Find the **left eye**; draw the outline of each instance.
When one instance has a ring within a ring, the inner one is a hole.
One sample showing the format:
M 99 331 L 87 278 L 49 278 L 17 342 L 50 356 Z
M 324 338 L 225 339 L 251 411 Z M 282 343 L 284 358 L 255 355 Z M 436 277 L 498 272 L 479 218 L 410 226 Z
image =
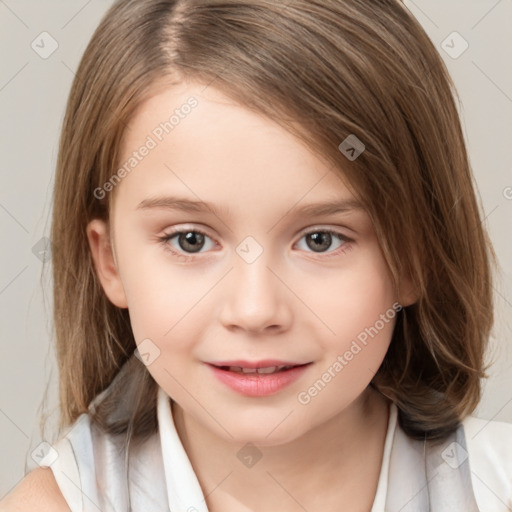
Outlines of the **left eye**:
M 331 245 L 334 240 L 340 241 L 338 248 L 348 243 L 348 239 L 344 237 L 341 233 L 329 230 L 316 230 L 305 233 L 301 239 L 304 238 L 306 239 L 307 246 L 313 250 L 313 252 L 321 253 L 324 252 L 323 249 L 328 249 Z M 336 252 L 335 250 L 330 252 Z
M 195 253 L 199 253 L 205 244 L 205 239 L 211 239 L 207 234 L 201 231 L 189 229 L 174 232 L 159 238 L 171 251 L 179 256 L 184 257 Z M 338 232 L 330 230 L 315 230 L 303 234 L 300 240 L 305 239 L 307 247 L 316 253 L 330 252 L 337 253 L 340 251 L 326 251 L 332 244 L 334 240 L 339 242 L 337 249 L 348 244 L 351 241 Z M 173 239 L 177 239 L 178 247 L 170 243 Z

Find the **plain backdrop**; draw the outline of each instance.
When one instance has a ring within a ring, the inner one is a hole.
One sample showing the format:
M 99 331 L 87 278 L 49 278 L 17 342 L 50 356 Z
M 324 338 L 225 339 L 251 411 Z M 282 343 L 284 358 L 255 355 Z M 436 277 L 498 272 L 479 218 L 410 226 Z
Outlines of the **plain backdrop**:
M 0 39 L 2 62 L 0 69 L 0 154 L 1 176 L 0 201 L 1 251 L 0 280 L 1 341 L 0 374 L 0 498 L 23 477 L 26 468 L 34 467 L 30 453 L 40 444 L 39 418 L 45 388 L 49 386 L 49 401 L 44 408 L 57 417 L 57 374 L 51 338 L 51 304 L 50 253 L 45 251 L 49 229 L 52 189 L 59 132 L 69 89 L 80 58 L 97 24 L 112 2 L 105 0 L 0 0 Z M 489 231 L 502 269 L 495 284 L 496 304 L 496 321 L 490 357 L 496 360 L 484 389 L 483 399 L 474 415 L 512 423 L 512 232 L 511 228 L 512 208 L 512 69 L 512 0 L 410 0 L 405 3 L 425 29 L 443 57 L 454 80 L 461 99 L 459 107 L 470 156 L 484 211 L 482 221 Z M 51 430 L 42 438 L 51 439 Z

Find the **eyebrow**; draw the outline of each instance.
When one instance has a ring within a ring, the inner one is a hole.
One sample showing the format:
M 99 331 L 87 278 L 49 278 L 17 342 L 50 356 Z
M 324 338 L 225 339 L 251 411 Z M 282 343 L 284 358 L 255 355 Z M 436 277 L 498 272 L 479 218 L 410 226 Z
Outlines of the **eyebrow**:
M 180 210 L 188 212 L 210 212 L 217 216 L 224 214 L 229 214 L 229 209 L 223 208 L 204 201 L 197 201 L 185 198 L 170 196 L 159 196 L 145 199 L 139 203 L 136 209 L 141 210 L 161 209 L 168 210 Z M 346 213 L 355 210 L 364 210 L 362 204 L 358 201 L 354 199 L 338 199 L 320 203 L 313 203 L 290 209 L 289 212 L 306 216 L 313 216 L 330 215 L 338 213 Z

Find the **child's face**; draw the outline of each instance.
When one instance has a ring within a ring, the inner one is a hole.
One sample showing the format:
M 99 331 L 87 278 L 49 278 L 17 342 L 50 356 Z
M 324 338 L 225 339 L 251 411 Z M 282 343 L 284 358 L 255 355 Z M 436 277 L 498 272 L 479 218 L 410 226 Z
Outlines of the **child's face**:
M 126 132 L 120 166 L 132 158 L 130 170 L 116 187 L 112 215 L 114 258 L 102 241 L 106 240 L 105 226 L 98 220 L 89 224 L 88 235 L 104 289 L 112 302 L 120 307 L 128 307 L 135 340 L 146 357 L 153 377 L 190 417 L 227 440 L 239 442 L 251 440 L 261 445 L 288 442 L 338 415 L 363 394 L 387 352 L 396 318 L 396 302 L 404 298 L 393 295 L 392 280 L 367 213 L 357 207 L 331 214 L 305 215 L 298 211 L 309 204 L 355 200 L 337 174 L 281 127 L 235 104 L 213 88 L 188 83 L 152 97 L 138 111 Z M 256 363 L 266 360 L 263 366 L 287 365 L 306 365 L 296 370 L 258 376 L 212 368 L 213 363 L 244 361 Z M 171 197 L 211 203 L 218 213 L 165 208 Z M 180 110 L 165 133 L 163 126 L 175 109 Z M 186 232 L 167 241 L 160 240 L 176 229 Z M 181 108 L 192 95 L 198 101 L 193 108 Z M 149 205 L 159 197 L 159 207 Z M 329 236 L 329 229 L 341 234 Z

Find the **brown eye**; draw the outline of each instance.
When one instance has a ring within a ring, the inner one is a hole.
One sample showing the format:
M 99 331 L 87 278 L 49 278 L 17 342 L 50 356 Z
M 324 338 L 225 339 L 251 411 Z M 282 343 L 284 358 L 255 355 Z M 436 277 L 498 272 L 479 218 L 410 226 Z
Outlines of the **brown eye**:
M 307 243 L 308 247 L 310 247 L 313 251 L 318 252 L 322 252 L 330 247 L 332 243 L 332 235 L 327 232 L 317 232 L 306 235 L 306 240 L 308 240 L 312 243 Z
M 331 230 L 321 230 L 317 229 L 316 231 L 311 231 L 304 234 L 302 238 L 306 239 L 306 244 L 307 248 L 316 253 L 328 253 L 327 256 L 336 255 L 341 251 L 336 249 L 345 249 L 351 240 L 339 233 Z M 329 248 L 332 246 L 333 242 L 338 242 L 338 246 L 333 250 L 329 251 Z
M 167 249 L 177 256 L 187 259 L 188 255 L 197 254 L 205 247 L 207 239 L 211 240 L 211 238 L 205 233 L 195 229 L 186 229 L 182 230 L 177 230 L 169 234 L 159 237 L 161 241 Z M 211 246 L 207 248 L 207 250 L 213 247 L 215 244 L 211 241 Z
M 203 247 L 204 243 L 204 235 L 198 232 L 194 231 L 186 231 L 188 232 L 183 232 L 176 235 L 180 248 L 187 252 L 198 252 Z

